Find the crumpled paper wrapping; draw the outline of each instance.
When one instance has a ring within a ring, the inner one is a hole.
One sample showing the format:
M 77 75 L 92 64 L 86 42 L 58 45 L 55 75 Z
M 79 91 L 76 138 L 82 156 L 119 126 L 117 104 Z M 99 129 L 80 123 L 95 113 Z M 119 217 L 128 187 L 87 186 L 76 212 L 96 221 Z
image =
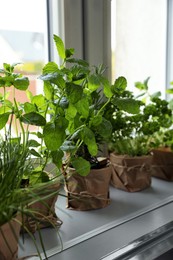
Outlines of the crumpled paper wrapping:
M 63 222 L 60 220 L 55 211 L 55 204 L 58 198 L 58 193 L 48 198 L 44 199 L 43 201 L 39 201 L 34 203 L 29 206 L 29 209 L 33 211 L 33 217 L 31 216 L 24 216 L 24 225 L 30 232 L 35 233 L 37 229 L 43 228 L 52 227 L 56 226 L 57 228 L 61 226 Z M 51 193 L 57 191 L 60 187 L 60 183 L 55 181 L 55 183 L 45 190 L 45 196 L 50 194 L 49 193 L 49 189 Z M 25 230 L 21 229 L 23 230 L 21 231 L 27 231 Z
M 110 160 L 112 169 L 111 184 L 116 188 L 124 190 L 130 192 L 134 192 L 142 190 L 151 186 L 151 164 L 152 156 L 132 157 L 130 157 L 126 155 L 117 155 L 111 152 L 110 156 Z
M 170 149 L 162 148 L 158 149 L 153 149 L 152 151 L 153 155 L 152 166 L 152 176 L 155 177 L 168 181 L 173 181 L 173 153 Z
M 109 166 L 99 169 L 91 169 L 90 173 L 86 176 L 81 176 L 77 173 L 75 171 L 73 168 L 68 168 L 67 173 L 68 176 L 67 181 L 65 188 L 67 193 L 67 208 L 82 211 L 96 209 L 103 208 L 109 205 L 110 203 L 109 191 L 109 187 L 111 175 L 111 169 L 110 164 Z
M 21 218 L 20 214 L 17 214 L 17 216 L 9 222 L 6 223 L 0 227 L 0 259 L 3 260 L 13 260 L 18 259 L 18 243 L 21 225 L 20 222 L 21 222 Z M 7 240 L 6 242 L 4 238 L 4 236 Z M 16 217 L 16 221 L 15 219 Z

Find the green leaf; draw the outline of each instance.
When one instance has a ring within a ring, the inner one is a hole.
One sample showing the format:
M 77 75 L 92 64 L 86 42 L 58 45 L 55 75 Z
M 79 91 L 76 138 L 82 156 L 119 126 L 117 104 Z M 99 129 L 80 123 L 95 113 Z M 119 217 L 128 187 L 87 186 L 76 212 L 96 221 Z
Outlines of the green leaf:
M 60 58 L 64 60 L 66 57 L 64 44 L 61 38 L 58 36 L 54 34 L 53 37 L 54 41 L 56 45 L 56 48 L 60 57 Z
M 52 151 L 56 151 L 63 143 L 66 135 L 65 131 L 68 123 L 66 119 L 64 118 L 59 117 L 54 123 L 50 123 L 46 124 L 43 130 L 44 140 L 46 145 L 48 149 Z
M 72 141 L 70 141 L 66 140 L 62 145 L 61 148 L 62 151 L 74 151 L 72 150 L 76 149 L 76 147 Z
M 11 143 L 17 145 L 15 144 L 20 144 L 21 140 L 21 138 L 19 137 L 13 137 L 9 139 L 11 140 L 10 141 Z
M 54 123 L 49 123 L 47 124 L 46 124 L 43 130 L 44 140 L 46 145 L 48 149 L 52 151 L 56 151 L 61 145 L 64 139 L 64 138 L 61 137 L 64 136 L 64 130 L 63 133 L 56 131 L 58 130 L 60 130 L 56 128 L 56 124 Z
M 32 104 L 34 104 L 39 108 L 42 110 L 44 110 L 46 106 L 46 102 L 44 96 L 41 94 L 33 96 L 32 100 Z
M 33 97 L 33 96 L 32 92 L 27 89 L 26 92 L 27 98 L 31 101 Z
M 169 102 L 169 106 L 171 110 L 172 109 L 173 111 L 173 100 L 172 98 Z
M 113 94 L 111 90 L 111 86 L 108 80 L 109 79 L 107 79 L 103 77 L 101 77 L 101 81 L 103 85 L 104 89 L 104 93 L 107 98 L 111 98 Z
M 73 140 L 77 138 L 79 138 L 80 133 L 82 132 L 84 127 L 81 127 L 81 128 L 77 130 L 74 132 L 73 132 L 73 133 L 70 139 Z M 74 131 L 74 128 L 73 130 Z
M 70 102 L 74 104 L 76 103 L 82 98 L 83 90 L 81 86 L 71 83 L 70 84 L 66 84 L 66 90 L 67 96 Z
M 36 157 L 40 158 L 42 156 L 34 149 L 30 149 L 30 154 L 34 155 L 34 157 Z
M 23 90 L 27 90 L 27 89 L 29 85 L 29 79 L 26 77 L 22 77 L 20 78 L 16 78 L 13 83 L 13 84 L 16 89 Z
M 140 90 L 144 90 L 147 91 L 148 89 L 148 82 L 150 78 L 149 76 L 146 80 L 143 81 L 145 82 L 137 82 L 135 83 L 135 87 Z
M 29 147 L 39 147 L 40 145 L 40 143 L 39 143 L 35 140 L 30 139 L 28 142 Z
M 101 115 L 98 115 L 94 116 L 92 119 L 91 117 L 90 123 L 91 127 L 92 125 L 95 126 L 99 126 L 97 125 L 101 124 L 102 120 L 102 116 Z
M 115 80 L 113 87 L 112 85 L 112 91 L 116 93 L 118 91 L 123 92 L 127 87 L 127 82 L 126 78 L 121 76 L 122 77 L 120 77 Z
M 75 105 L 75 107 L 76 107 L 79 114 L 80 114 L 85 118 L 87 118 L 89 114 L 89 103 L 87 99 L 88 98 L 82 98 L 82 99 L 78 101 Z
M 60 107 L 64 109 L 67 108 L 68 108 L 69 102 L 66 97 L 62 97 L 59 103 Z
M 169 88 L 171 89 L 167 89 L 166 92 L 166 93 L 171 94 L 173 94 L 173 88 Z
M 25 113 L 34 112 L 36 112 L 36 108 L 35 105 L 28 102 L 25 102 L 24 105 L 24 109 Z
M 0 76 L 0 87 L 4 87 L 5 86 L 5 82 L 4 78 Z
M 93 156 L 96 156 L 98 152 L 98 148 L 96 142 L 94 133 L 88 128 L 86 126 L 81 133 L 82 133 L 82 138 L 85 144 L 87 145 L 89 153 Z
M 49 181 L 49 177 L 47 173 L 36 168 L 32 173 L 30 176 L 29 181 L 31 185 L 34 185 L 40 183 L 44 183 Z
M 39 126 L 44 126 L 46 123 L 46 119 L 42 116 L 39 114 L 35 112 L 29 112 L 31 113 L 27 113 L 20 117 L 21 122 L 25 123 L 26 124 L 34 125 Z
M 100 79 L 97 75 L 93 74 L 91 75 L 89 75 L 88 80 L 88 87 L 92 92 L 96 90 L 100 87 Z
M 0 86 L 12 87 L 11 86 L 13 85 L 14 81 L 14 79 L 12 75 L 8 76 L 2 77 L 0 79 Z
M 159 91 L 158 91 L 154 93 L 150 96 L 151 100 L 154 98 L 159 97 L 161 96 L 161 92 Z
M 66 60 L 67 62 L 67 58 L 71 57 L 74 53 L 75 52 L 74 48 L 70 48 L 65 50 Z
M 76 116 L 77 110 L 73 104 L 69 104 L 68 108 L 66 110 L 66 117 L 69 121 L 70 120 L 72 119 Z
M 148 83 L 150 79 L 150 77 L 149 77 L 144 80 L 144 84 L 146 87 L 147 90 L 148 88 Z
M 125 111 L 132 114 L 136 114 L 140 112 L 140 110 L 141 102 L 137 100 L 135 100 L 131 98 L 114 98 L 112 101 L 112 103 L 116 106 L 121 110 Z
M 54 62 L 49 62 L 44 66 L 43 70 L 43 74 L 50 74 L 55 73 L 59 70 L 58 65 Z
M 14 67 L 7 63 L 3 63 L 3 66 L 5 70 L 9 72 L 13 72 Z
M 84 67 L 88 67 L 89 65 L 87 61 L 80 59 L 74 58 L 70 58 L 69 60 L 69 57 L 66 61 L 70 63 L 75 63 Z
M 52 161 L 59 169 L 62 165 L 62 159 L 64 155 L 64 153 L 60 150 L 56 150 L 58 151 L 51 151 Z
M 43 134 L 40 132 L 37 132 L 33 134 L 36 134 L 37 137 L 41 139 L 43 138 Z
M 3 129 L 8 121 L 9 115 L 11 114 L 7 113 L 3 113 L 5 114 L 0 114 L 0 130 Z
M 6 103 L 8 103 L 8 102 L 5 102 L 5 104 L 5 105 L 0 107 L 0 114 L 4 114 L 5 113 L 13 111 L 12 110 L 12 102 L 11 104 L 10 100 L 8 106 Z
M 139 82 L 135 82 L 135 87 L 140 90 L 147 90 L 145 85 L 143 84 L 145 83 Z
M 79 158 L 73 158 L 72 162 L 72 166 L 75 168 L 76 172 L 82 176 L 87 176 L 89 174 L 90 170 L 90 163 L 81 157 L 77 157 Z
M 54 93 L 54 89 L 52 85 L 51 86 L 50 82 L 46 81 L 44 83 L 44 92 L 45 96 L 47 99 L 48 100 L 52 100 L 53 95 Z
M 110 122 L 111 121 L 109 121 L 104 118 L 102 118 L 102 122 L 101 123 L 98 127 L 98 133 L 104 138 L 110 137 L 112 133 L 112 126 Z
M 44 82 L 48 82 L 50 84 L 55 84 L 59 86 L 60 88 L 64 88 L 65 86 L 65 81 L 63 77 L 64 76 L 60 74 L 56 72 L 57 73 L 51 73 L 43 75 L 42 75 L 38 78 L 44 81 Z

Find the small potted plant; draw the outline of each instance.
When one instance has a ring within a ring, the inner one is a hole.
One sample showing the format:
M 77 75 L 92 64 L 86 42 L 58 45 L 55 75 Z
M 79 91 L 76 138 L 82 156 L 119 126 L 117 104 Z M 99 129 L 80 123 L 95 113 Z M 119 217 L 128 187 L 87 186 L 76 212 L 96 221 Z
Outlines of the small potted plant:
M 35 221 L 35 225 L 41 227 L 40 223 L 43 219 L 47 223 L 55 225 L 55 221 L 47 215 L 45 210 L 40 212 L 33 206 L 33 202 L 42 204 L 42 208 L 48 208 L 48 212 L 52 214 L 53 210 L 49 208 L 48 202 L 53 196 L 57 196 L 59 190 L 57 187 L 53 191 L 50 185 L 54 185 L 54 182 L 49 179 L 44 170 L 48 160 L 48 150 L 44 149 L 44 155 L 42 152 L 43 148 L 42 139 L 41 137 L 41 144 L 36 140 L 31 137 L 30 127 L 36 126 L 43 127 L 46 123 L 45 115 L 43 112 L 43 108 L 40 112 L 37 105 L 33 102 L 25 102 L 21 103 L 17 101 L 16 90 L 21 91 L 27 91 L 29 84 L 29 80 L 20 73 L 13 72 L 16 64 L 12 65 L 4 63 L 3 69 L 1 69 L 0 80 L 1 95 L 0 96 L 0 128 L 1 132 L 0 145 L 0 178 L 1 192 L 5 192 L 1 197 L 3 206 L 3 200 L 7 205 L 7 209 L 5 208 L 3 213 L 3 207 L 2 208 L 2 217 L 5 218 L 6 210 L 9 212 L 11 207 L 16 207 L 5 221 L 0 222 L 2 225 L 9 221 L 18 211 L 25 206 L 25 212 L 30 212 L 30 214 L 24 214 Z M 40 170 L 36 169 L 34 164 L 33 157 L 40 159 L 42 163 L 39 166 Z M 22 197 L 26 190 L 30 192 L 30 200 L 22 200 Z M 17 193 L 16 205 L 12 199 L 13 193 L 14 190 L 14 198 Z M 41 132 L 35 130 L 32 135 L 41 135 Z M 27 231 L 29 231 L 26 223 L 22 227 Z M 25 180 L 29 180 L 30 183 L 27 186 Z M 60 224 L 58 217 L 56 222 Z M 9 201 L 6 201 L 9 197 Z M 21 188 L 21 193 L 19 192 Z
M 127 83 L 124 78 L 124 88 L 120 93 L 124 98 L 124 104 L 120 106 L 116 101 L 116 92 L 114 102 L 112 102 L 111 107 L 106 116 L 112 117 L 112 124 L 113 128 L 112 135 L 109 145 L 110 153 L 110 160 L 112 164 L 113 173 L 111 182 L 113 186 L 131 192 L 143 190 L 151 185 L 151 165 L 152 159 L 151 150 L 154 145 L 154 133 L 158 132 L 164 124 L 165 115 L 169 114 L 169 109 L 165 110 L 158 106 L 157 97 L 152 96 L 152 104 L 146 104 L 142 101 L 134 97 L 133 92 L 126 91 Z M 130 101 L 128 101 L 129 107 L 127 106 L 126 112 L 122 110 L 125 103 L 130 97 Z
M 30 171 L 31 162 L 29 158 L 28 148 L 23 151 L 22 146 L 18 141 L 9 138 L 4 141 L 1 140 L 0 145 L 0 245 L 1 243 L 0 252 L 0 259 L 17 259 L 18 251 L 18 242 L 19 236 L 21 229 L 26 231 L 31 237 L 36 246 L 37 252 L 41 260 L 40 252 L 37 246 L 37 242 L 25 223 L 25 217 L 31 217 L 39 227 L 40 223 L 40 216 L 35 214 L 35 210 L 28 207 L 28 206 L 45 200 L 49 198 L 55 194 L 50 194 L 49 186 L 46 182 L 46 184 L 33 185 L 32 187 L 22 187 L 21 185 L 24 175 Z M 46 255 L 43 244 L 43 251 Z M 39 214 L 43 217 L 42 213 Z
M 47 136 L 45 142 L 52 152 L 53 160 L 54 164 L 59 163 L 63 157 L 64 162 L 61 169 L 65 179 L 65 186 L 68 196 L 67 203 L 67 207 L 80 210 L 85 210 L 104 207 L 110 204 L 109 191 L 109 185 L 111 173 L 108 158 L 102 159 L 98 158 L 99 150 L 108 138 L 111 133 L 112 128 L 110 122 L 104 118 L 103 113 L 107 105 L 110 101 L 112 94 L 109 82 L 103 75 L 103 66 L 95 67 L 90 67 L 86 60 L 76 59 L 73 57 L 74 49 L 65 49 L 64 44 L 59 36 L 54 35 L 54 39 L 58 53 L 62 61 L 60 67 L 54 62 L 50 62 L 46 64 L 40 77 L 44 82 L 44 89 L 50 105 L 49 109 L 51 116 L 53 125 L 46 126 L 44 133 L 50 132 L 50 138 L 54 137 L 55 143 L 49 146 Z M 56 120 L 61 120 L 61 125 L 56 125 Z
M 152 149 L 151 151 L 152 155 L 152 167 L 151 172 L 152 176 L 169 181 L 173 179 L 172 174 L 172 144 L 172 99 L 168 100 L 161 98 L 161 93 L 157 92 L 151 95 L 149 92 L 148 84 L 149 78 L 148 78 L 143 82 L 136 82 L 135 87 L 143 94 L 138 94 L 144 100 L 145 104 L 147 103 L 148 105 L 145 112 L 146 116 L 145 120 L 148 120 L 149 116 L 156 120 L 159 126 L 158 131 L 154 132 L 151 139 L 150 145 Z M 166 91 L 171 94 L 173 89 L 170 89 Z
M 171 129 L 166 129 L 168 130 L 163 129 L 162 130 L 158 132 L 155 136 L 155 140 L 157 140 L 159 141 L 155 143 L 157 144 L 152 150 L 153 157 L 152 164 L 152 176 L 154 177 L 168 181 L 173 181 L 173 161 L 172 142 L 173 130 Z
M 164 117 L 162 127 L 159 132 L 154 135 L 154 140 L 155 145 L 152 151 L 153 156 L 152 167 L 152 176 L 168 181 L 173 181 L 173 176 L 172 172 L 173 168 L 173 151 L 172 153 L 173 145 L 173 135 L 172 122 L 173 100 L 171 99 L 167 101 L 168 100 L 163 100 L 156 98 L 157 106 L 162 107 L 162 111 L 160 111 Z M 172 94 L 173 93 L 172 89 L 170 89 L 166 91 L 170 94 Z M 167 110 L 167 114 L 165 113 Z

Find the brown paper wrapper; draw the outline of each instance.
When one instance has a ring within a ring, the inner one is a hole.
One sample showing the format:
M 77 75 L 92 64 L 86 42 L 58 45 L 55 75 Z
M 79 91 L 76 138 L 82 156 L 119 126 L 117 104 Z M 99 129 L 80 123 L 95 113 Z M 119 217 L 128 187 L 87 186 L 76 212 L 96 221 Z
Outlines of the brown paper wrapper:
M 67 193 L 67 208 L 82 211 L 96 209 L 103 208 L 109 205 L 110 203 L 109 191 L 109 187 L 111 175 L 111 169 L 110 165 L 101 169 L 91 169 L 90 173 L 86 176 L 85 177 L 81 176 L 75 172 L 75 170 L 71 168 L 68 169 L 68 176 L 67 183 L 65 188 Z
M 153 177 L 155 177 L 168 181 L 173 181 L 173 152 L 168 148 L 160 148 L 158 149 L 153 149 L 152 151 L 153 155 L 152 164 L 152 171 L 151 173 Z
M 130 157 L 126 155 L 116 155 L 112 152 L 110 155 L 110 160 L 112 169 L 111 184 L 116 188 L 124 190 L 130 192 L 134 192 L 142 190 L 151 186 L 151 164 L 152 156 Z
M 55 212 L 55 204 L 57 200 L 58 196 L 58 194 L 55 195 L 43 201 L 39 201 L 29 206 L 29 210 L 33 210 L 33 215 L 35 216 L 25 216 L 24 219 L 24 225 L 30 232 L 35 233 L 37 229 L 50 227 L 53 226 L 59 227 L 61 226 L 63 222 L 59 219 Z M 54 184 L 49 187 L 51 193 L 52 192 L 57 190 L 60 188 L 60 184 L 59 182 L 55 182 L 55 184 Z M 47 195 L 48 191 L 46 191 L 46 193 Z M 23 231 L 27 231 L 26 229 Z
M 6 223 L 0 227 L 0 260 L 16 260 L 18 259 L 17 254 L 18 256 L 18 243 L 21 225 L 20 223 L 16 222 L 16 220 L 14 219 L 10 220 L 12 221 Z M 17 215 L 16 219 L 20 222 L 21 222 L 21 218 L 20 215 Z M 4 238 L 4 236 L 6 238 L 6 242 Z

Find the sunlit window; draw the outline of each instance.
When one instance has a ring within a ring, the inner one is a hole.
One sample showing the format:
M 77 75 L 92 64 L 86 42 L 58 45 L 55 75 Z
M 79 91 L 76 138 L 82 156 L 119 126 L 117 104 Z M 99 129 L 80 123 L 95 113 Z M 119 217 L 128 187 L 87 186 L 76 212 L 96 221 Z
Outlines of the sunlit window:
M 16 68 L 16 72 L 21 73 L 29 78 L 29 90 L 35 95 L 43 92 L 43 85 L 42 81 L 37 78 L 41 74 L 44 64 L 48 61 L 47 26 L 47 13 L 46 0 L 31 0 L 27 1 L 19 0 L 11 1 L 13 0 L 6 0 L 1 2 L 0 29 L 0 68 L 3 68 L 3 63 L 14 64 L 19 63 Z M 28 100 L 28 98 L 25 91 L 15 90 L 15 97 L 18 102 L 24 102 Z M 9 99 L 14 99 L 14 94 L 11 88 L 8 91 L 9 95 Z M 15 125 L 12 124 L 12 131 L 15 136 L 17 134 L 16 130 Z M 1 88 L 0 92 L 3 93 L 3 88 Z
M 30 1 L 17 0 L 13 1 L 9 0 L 6 0 L 1 2 L 0 29 L 0 67 L 4 63 L 21 63 L 19 69 L 22 73 L 27 75 L 30 79 L 30 88 L 34 94 L 40 91 L 39 86 L 40 82 L 36 79 L 41 72 L 43 66 L 47 61 L 48 57 L 47 38 L 47 19 L 46 0 L 28 0 Z

